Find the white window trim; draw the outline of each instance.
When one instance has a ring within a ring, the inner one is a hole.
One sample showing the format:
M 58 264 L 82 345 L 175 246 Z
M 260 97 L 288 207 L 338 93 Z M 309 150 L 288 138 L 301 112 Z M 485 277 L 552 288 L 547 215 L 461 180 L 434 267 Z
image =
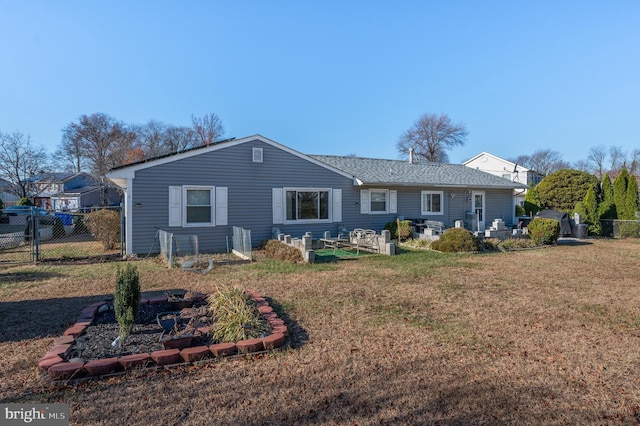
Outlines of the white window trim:
M 255 163 L 263 163 L 263 148 L 255 147 L 252 150 L 252 161 Z
M 444 215 L 444 191 L 439 191 L 423 190 L 420 195 L 421 215 Z M 425 210 L 424 201 L 424 196 L 431 194 L 440 194 L 440 211 L 436 212 L 428 211 Z
M 211 227 L 215 226 L 215 186 L 204 186 L 184 185 L 182 188 L 183 192 L 182 197 L 183 202 L 182 211 L 182 227 Z M 211 218 L 210 222 L 187 223 L 187 190 L 209 190 L 210 196 L 210 202 Z
M 282 191 L 282 208 L 283 214 L 282 219 L 284 224 L 304 224 L 327 223 L 331 223 L 332 221 L 333 199 L 332 188 L 316 188 L 284 187 Z M 291 220 L 287 219 L 286 195 L 288 191 L 305 192 L 328 192 L 328 219 L 307 219 Z

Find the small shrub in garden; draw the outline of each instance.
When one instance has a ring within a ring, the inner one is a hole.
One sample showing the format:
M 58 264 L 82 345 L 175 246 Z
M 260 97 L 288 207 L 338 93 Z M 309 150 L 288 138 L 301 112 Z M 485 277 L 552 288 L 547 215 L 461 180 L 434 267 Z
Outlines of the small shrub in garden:
M 402 246 L 405 247 L 405 246 L 418 249 L 430 249 L 431 247 L 432 241 L 430 240 L 423 239 L 417 238 L 419 239 L 411 239 L 403 243 Z
M 404 241 L 408 239 L 411 235 L 412 234 L 411 223 L 413 223 L 409 220 L 403 220 L 397 222 L 397 236 L 399 241 Z
M 501 249 L 500 244 L 501 243 L 499 239 L 495 238 L 487 238 L 482 241 L 481 246 L 482 250 L 485 251 L 497 251 Z
M 269 240 L 264 247 L 264 252 L 265 256 L 272 259 L 288 261 L 293 262 L 304 262 L 301 251 L 293 247 L 287 245 L 277 240 Z
M 534 241 L 529 238 L 510 238 L 501 242 L 499 245 L 500 248 L 507 251 L 512 250 L 539 247 Z
M 529 237 L 536 243 L 540 245 L 551 245 L 556 244 L 560 234 L 560 224 L 556 219 L 540 218 L 539 217 L 532 220 L 527 227 Z
M 114 309 L 116 318 L 119 326 L 120 337 L 120 345 L 122 346 L 131 332 L 135 323 L 135 318 L 138 312 L 140 300 L 140 290 L 139 277 L 137 268 L 130 263 L 128 263 L 124 270 L 118 268 L 116 279 L 116 287 L 114 297 Z
M 224 287 L 220 286 L 208 298 L 210 316 L 216 319 L 209 331 L 215 341 L 220 342 L 235 342 L 248 339 L 258 338 L 270 332 L 270 328 L 260 313 L 258 308 L 250 297 L 243 290 L 233 287 Z
M 100 241 L 101 241 L 105 249 L 110 250 L 116 248 L 120 240 L 120 221 L 119 214 L 115 211 L 106 209 L 102 209 L 91 213 L 87 216 L 87 226 L 90 232 Z
M 431 244 L 432 249 L 444 252 L 475 252 L 480 250 L 480 243 L 477 237 L 467 230 L 463 228 L 449 228 L 440 236 L 439 240 L 435 241 Z
M 398 239 L 398 222 L 396 221 L 393 221 L 386 223 L 383 228 L 385 230 L 389 230 L 391 235 L 392 240 L 393 239 Z

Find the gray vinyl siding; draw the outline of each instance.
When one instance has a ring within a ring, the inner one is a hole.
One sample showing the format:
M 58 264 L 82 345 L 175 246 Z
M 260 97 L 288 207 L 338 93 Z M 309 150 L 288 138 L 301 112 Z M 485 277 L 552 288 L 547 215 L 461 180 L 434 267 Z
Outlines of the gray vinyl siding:
M 197 235 L 200 252 L 224 252 L 227 248 L 227 236 L 232 242 L 232 226 L 238 226 L 252 230 L 252 246 L 257 246 L 260 241 L 272 237 L 272 230 L 275 225 L 283 232 L 298 237 L 309 231 L 319 236 L 325 230 L 338 230 L 338 223 L 306 224 L 273 224 L 272 199 L 272 188 L 294 187 L 299 188 L 320 188 L 343 189 L 343 218 L 347 216 L 345 206 L 353 203 L 353 180 L 266 143 L 256 140 L 137 171 L 133 180 L 132 203 L 133 252 L 139 253 L 158 252 L 159 248 L 156 238 L 158 227 L 178 235 Z M 169 186 L 202 185 L 228 188 L 228 225 L 211 227 L 168 227 L 168 208 Z M 263 148 L 263 163 L 255 163 L 251 160 L 253 147 Z
M 466 221 L 466 213 L 472 210 L 469 190 L 461 188 L 409 187 L 386 187 L 376 186 L 377 189 L 388 189 L 397 191 L 397 213 L 383 215 L 379 214 L 361 215 L 358 208 L 357 213 L 352 220 L 344 222 L 355 223 L 357 227 L 370 228 L 379 231 L 383 229 L 385 223 L 401 218 L 417 220 L 428 220 L 441 221 L 448 227 L 453 227 L 458 220 Z M 499 218 L 503 219 L 507 225 L 512 225 L 512 209 L 513 197 L 511 189 L 494 189 L 485 191 L 486 227 L 490 226 L 494 219 Z M 443 191 L 443 215 L 421 215 L 421 191 Z M 356 202 L 359 202 L 359 190 L 367 188 L 355 188 L 357 198 Z M 343 194 L 343 206 L 346 205 Z
M 485 225 L 488 230 L 494 219 L 502 219 L 506 225 L 511 226 L 513 225 L 513 218 L 515 211 L 513 191 L 487 190 L 486 193 L 486 212 L 485 219 L 486 217 Z

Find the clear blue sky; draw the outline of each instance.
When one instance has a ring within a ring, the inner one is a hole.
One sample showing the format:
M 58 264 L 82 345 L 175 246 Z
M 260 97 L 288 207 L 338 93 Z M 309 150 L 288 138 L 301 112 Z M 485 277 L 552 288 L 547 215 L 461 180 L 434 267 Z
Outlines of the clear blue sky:
M 466 144 L 449 152 L 451 162 L 461 162 L 483 151 L 508 158 L 546 148 L 556 150 L 569 162 L 585 159 L 590 146 L 615 145 L 626 151 L 639 148 L 638 127 L 640 116 L 640 1 L 396 1 L 22 1 L 0 0 L 0 132 L 21 131 L 52 152 L 60 142 L 62 128 L 84 114 L 103 112 L 125 122 L 141 124 L 152 119 L 175 125 L 190 125 L 190 116 L 216 112 L 225 126 L 227 137 L 241 137 L 258 133 L 305 153 L 397 158 L 396 140 L 423 113 L 445 113 L 468 126 L 469 134 Z

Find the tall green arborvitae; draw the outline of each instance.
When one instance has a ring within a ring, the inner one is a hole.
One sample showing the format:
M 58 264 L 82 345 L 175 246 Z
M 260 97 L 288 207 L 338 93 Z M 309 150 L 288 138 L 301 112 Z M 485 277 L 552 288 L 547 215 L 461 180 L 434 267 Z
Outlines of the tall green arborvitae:
M 636 214 L 639 210 L 638 185 L 636 177 L 630 174 L 628 178 L 628 183 L 626 191 L 625 202 L 625 211 L 626 219 L 632 220 L 636 220 L 637 218 Z
M 616 207 L 614 201 L 614 190 L 608 173 L 603 177 L 602 186 L 602 200 L 599 206 L 598 212 L 598 216 L 601 222 L 602 228 L 602 236 L 613 236 L 613 224 L 612 220 L 617 218 Z
M 625 167 L 620 172 L 620 173 L 615 179 L 613 184 L 614 202 L 616 209 L 617 219 L 625 219 L 627 215 L 626 214 L 626 191 L 628 184 L 628 173 Z
M 124 270 L 118 268 L 116 279 L 116 287 L 114 297 L 114 309 L 120 332 L 120 345 L 123 346 L 128 336 L 130 335 L 135 323 L 135 318 L 138 312 L 140 300 L 140 288 L 138 271 L 136 267 L 128 262 Z
M 525 195 L 524 206 L 526 216 L 533 216 L 541 210 L 541 205 L 539 195 L 535 186 L 531 183 Z
M 594 187 L 590 187 L 587 192 L 584 199 L 583 203 L 587 217 L 585 218 L 585 222 L 589 224 L 589 233 L 592 235 L 601 235 L 602 230 L 598 216 L 598 202 L 596 192 Z

